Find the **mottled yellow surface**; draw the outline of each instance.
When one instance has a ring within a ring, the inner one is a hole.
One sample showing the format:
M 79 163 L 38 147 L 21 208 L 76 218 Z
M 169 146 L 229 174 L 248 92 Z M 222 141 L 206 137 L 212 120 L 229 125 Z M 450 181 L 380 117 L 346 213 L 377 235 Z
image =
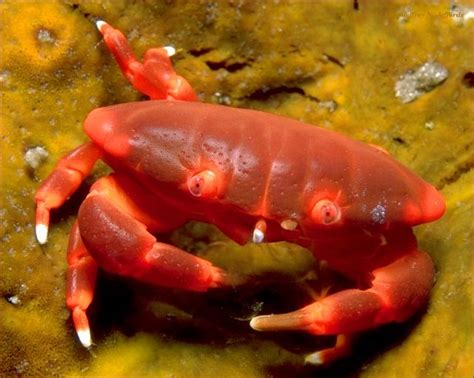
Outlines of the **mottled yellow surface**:
M 302 367 L 303 356 L 321 343 L 307 336 L 258 334 L 250 330 L 245 320 L 255 312 L 261 298 L 273 300 L 280 309 L 302 290 L 297 284 L 311 269 L 313 262 L 308 252 L 287 245 L 237 247 L 210 227 L 192 224 L 171 237 L 177 244 L 199 252 L 221 267 L 250 274 L 265 272 L 280 273 L 287 284 L 262 283 L 255 287 L 215 294 L 192 294 L 151 288 L 100 274 L 97 299 L 90 312 L 95 343 L 94 357 L 78 345 L 64 301 L 65 253 L 68 232 L 86 187 L 54 216 L 48 244 L 40 249 L 33 232 L 34 191 L 60 156 L 85 140 L 81 125 L 88 112 L 97 107 L 142 98 L 124 81 L 92 22 L 99 17 L 124 31 L 139 56 L 149 47 L 170 44 L 177 46 L 176 69 L 193 84 L 202 100 L 261 109 L 317 124 L 386 148 L 401 161 L 442 190 L 447 199 L 448 211 L 442 221 L 416 229 L 421 246 L 432 254 L 437 270 L 437 279 L 428 310 L 406 326 L 387 327 L 388 340 L 351 363 L 343 362 L 331 371 L 338 376 L 360 373 L 372 377 L 472 377 L 473 367 L 472 287 L 473 217 L 473 88 L 463 83 L 464 74 L 474 71 L 473 20 L 449 15 L 451 1 L 358 1 L 358 11 L 352 1 L 231 1 L 227 2 L 167 1 L 124 1 L 4 2 L 0 4 L 1 173 L 0 234 L 0 375 L 142 375 L 171 377 L 250 376 L 291 376 L 298 374 L 315 376 L 331 372 Z M 403 104 L 395 97 L 394 84 L 403 73 L 433 60 L 448 68 L 449 77 L 443 84 L 411 103 Z M 37 169 L 28 168 L 24 158 L 26 150 L 40 145 L 50 154 Z M 474 10 L 473 0 L 460 0 L 459 5 Z M 100 164 L 93 175 L 102 175 L 107 169 Z M 362 341 L 371 344 L 371 334 Z M 373 335 L 380 340 L 382 331 Z

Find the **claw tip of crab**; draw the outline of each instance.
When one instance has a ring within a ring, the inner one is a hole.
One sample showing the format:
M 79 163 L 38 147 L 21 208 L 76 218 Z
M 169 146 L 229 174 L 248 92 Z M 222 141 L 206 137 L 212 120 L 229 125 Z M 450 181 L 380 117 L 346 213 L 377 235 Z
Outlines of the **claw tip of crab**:
M 105 21 L 101 20 L 97 20 L 96 22 L 96 26 L 100 32 L 102 32 L 102 28 L 108 24 Z
M 260 230 L 259 229 L 255 229 L 253 233 L 253 235 L 252 239 L 253 243 L 258 244 L 263 242 L 265 236 L 263 232 Z
M 37 224 L 36 227 L 36 237 L 40 245 L 41 244 L 42 245 L 46 243 L 47 242 L 48 232 L 48 228 L 46 225 L 42 224 Z
M 79 329 L 78 331 L 77 329 L 77 334 L 80 341 L 83 346 L 88 349 L 91 347 L 92 343 L 90 331 L 89 329 Z
M 250 321 L 250 327 L 255 330 L 258 331 L 260 331 L 258 324 L 259 322 L 259 318 L 261 317 L 253 317 Z
M 174 47 L 170 46 L 164 46 L 164 48 L 166 51 L 169 57 L 171 57 L 175 55 L 176 53 L 176 49 Z

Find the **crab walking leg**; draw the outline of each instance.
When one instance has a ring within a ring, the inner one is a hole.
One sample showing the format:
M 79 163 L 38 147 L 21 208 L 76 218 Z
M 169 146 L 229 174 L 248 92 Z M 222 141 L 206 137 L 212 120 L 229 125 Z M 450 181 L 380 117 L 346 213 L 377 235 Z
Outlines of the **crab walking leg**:
M 346 356 L 350 355 L 351 347 L 352 335 L 341 334 L 337 336 L 336 343 L 334 347 L 321 350 L 310 354 L 305 357 L 305 363 L 315 365 L 327 364 L 340 359 Z
M 55 168 L 42 184 L 36 193 L 35 197 L 36 207 L 36 235 L 37 239 L 40 244 L 45 244 L 47 240 L 48 230 L 50 215 L 50 210 L 60 207 L 78 188 L 86 176 L 88 176 L 94 165 L 101 155 L 100 151 L 91 141 L 80 146 L 63 157 L 57 164 Z
M 376 269 L 372 272 L 373 278 L 371 287 L 367 290 L 349 289 L 334 294 L 301 309 L 287 314 L 259 316 L 252 319 L 250 324 L 253 329 L 260 331 L 303 330 L 313 334 L 321 335 L 338 334 L 348 334 L 375 327 L 381 324 L 391 322 L 401 322 L 412 316 L 414 312 L 427 302 L 433 282 L 434 270 L 431 258 L 424 252 L 414 249 L 386 266 Z M 308 362 L 327 362 L 324 358 L 325 350 L 308 356 Z M 330 356 L 331 352 L 325 355 Z
M 102 268 L 110 272 L 134 278 L 138 280 L 158 285 L 198 291 L 204 291 L 210 288 L 234 284 L 234 277 L 214 266 L 209 262 L 168 244 L 159 242 L 146 228 L 160 229 L 160 221 L 162 230 L 176 227 L 178 221 L 164 203 L 158 205 L 153 197 L 124 176 L 114 175 L 100 180 L 91 188 L 91 192 L 81 206 L 78 218 L 82 239 L 88 250 Z M 146 209 L 147 199 L 151 201 Z M 153 214 L 147 212 L 153 209 Z M 170 224 L 166 225 L 168 217 Z
M 92 343 L 89 324 L 86 311 L 91 303 L 93 298 L 97 272 L 97 264 L 85 247 L 81 239 L 77 221 L 76 221 L 70 234 L 67 256 L 68 267 L 67 276 L 67 292 L 66 296 L 67 306 L 71 311 L 74 325 L 77 334 L 83 346 L 89 348 Z
M 129 82 L 138 90 L 153 99 L 171 99 L 193 101 L 197 100 L 196 94 L 188 82 L 182 77 L 176 74 L 171 62 L 170 57 L 175 54 L 175 49 L 169 46 L 158 48 L 152 48 L 147 51 L 144 56 L 144 63 L 139 62 L 135 56 L 126 38 L 122 33 L 105 22 L 100 20 L 96 24 L 103 37 L 106 44 L 114 56 L 122 72 Z

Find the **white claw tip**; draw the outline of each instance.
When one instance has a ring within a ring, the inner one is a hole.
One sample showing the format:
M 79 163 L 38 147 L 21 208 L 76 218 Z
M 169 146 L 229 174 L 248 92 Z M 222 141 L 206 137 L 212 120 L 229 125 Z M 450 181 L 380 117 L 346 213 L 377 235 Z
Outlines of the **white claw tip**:
M 324 362 L 321 356 L 321 354 L 320 352 L 316 352 L 311 354 L 310 354 L 305 357 L 305 363 L 307 364 L 318 365 L 322 365 Z
M 47 241 L 48 233 L 48 229 L 47 225 L 41 224 L 37 224 L 36 227 L 36 237 L 40 245 L 41 244 L 42 245 L 46 243 Z
M 89 329 L 79 329 L 78 331 L 77 329 L 77 334 L 80 341 L 83 346 L 88 349 L 91 347 L 92 343 L 90 331 Z
M 258 317 L 259 319 L 258 315 L 257 317 L 252 318 L 249 324 L 251 328 L 257 331 L 261 331 L 260 330 L 258 327 Z
M 258 244 L 263 242 L 264 240 L 264 236 L 265 236 L 263 232 L 262 231 L 258 229 L 254 229 L 252 239 L 253 243 Z
M 102 32 L 101 28 L 106 25 L 108 24 L 106 22 L 101 20 L 97 20 L 96 22 L 96 26 L 100 32 L 101 30 Z
M 176 53 L 176 49 L 174 47 L 170 46 L 164 46 L 164 48 L 166 51 L 169 57 L 171 57 L 175 55 Z

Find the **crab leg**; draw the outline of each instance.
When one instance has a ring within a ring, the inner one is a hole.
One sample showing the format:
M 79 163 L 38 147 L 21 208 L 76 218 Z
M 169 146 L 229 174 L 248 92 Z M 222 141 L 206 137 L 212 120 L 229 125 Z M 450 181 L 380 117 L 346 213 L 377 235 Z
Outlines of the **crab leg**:
M 36 209 L 36 235 L 37 239 L 40 244 L 45 244 L 47 240 L 49 222 L 50 218 L 50 210 L 60 207 L 77 189 L 84 179 L 91 171 L 96 161 L 100 158 L 101 152 L 91 141 L 80 146 L 63 157 L 57 164 L 55 168 L 42 184 L 35 195 Z
M 93 299 L 98 263 L 106 270 L 154 284 L 197 291 L 202 291 L 215 287 L 237 283 L 237 278 L 225 272 L 206 261 L 168 244 L 158 242 L 147 230 L 162 231 L 175 228 L 186 220 L 176 214 L 165 204 L 157 204 L 153 196 L 133 182 L 133 180 L 124 175 L 113 174 L 94 183 L 88 196 L 81 206 L 77 222 L 74 224 L 70 237 L 68 249 L 67 306 L 71 311 L 76 332 L 83 346 L 89 348 L 92 343 L 89 324 L 86 311 Z M 156 211 L 163 211 L 163 216 Z
M 158 48 L 152 48 L 147 51 L 144 56 L 144 63 L 139 62 L 135 56 L 126 38 L 119 30 L 115 29 L 104 21 L 99 20 L 96 24 L 103 37 L 106 44 L 114 56 L 122 72 L 129 82 L 138 90 L 153 99 L 171 99 L 191 101 L 197 100 L 196 95 L 188 82 L 182 77 L 177 75 L 171 63 L 170 57 L 175 54 L 175 49 L 169 46 Z
M 393 262 L 372 272 L 373 278 L 371 287 L 367 290 L 351 289 L 338 292 L 301 309 L 287 314 L 259 316 L 252 319 L 250 326 L 258 331 L 303 330 L 313 334 L 323 335 L 332 334 L 349 334 L 393 321 L 400 322 L 408 318 L 427 301 L 434 277 L 434 269 L 432 261 L 426 253 L 415 249 L 410 251 Z M 333 351 L 325 350 L 308 356 L 308 361 L 323 363 L 332 358 L 344 354 L 345 343 L 340 343 Z
M 69 243 L 67 253 L 68 268 L 67 275 L 67 294 L 66 292 L 67 306 L 71 311 L 76 332 L 83 346 L 89 348 L 92 343 L 89 324 L 86 311 L 92 301 L 94 292 L 97 272 L 97 264 L 85 247 L 81 239 L 77 221 L 76 221 L 70 234 Z
M 125 176 L 115 174 L 97 181 L 91 189 L 90 193 L 81 206 L 78 219 L 82 240 L 101 267 L 111 272 L 134 278 L 157 285 L 200 291 L 234 283 L 233 277 L 206 261 L 171 245 L 159 242 L 148 230 L 163 231 L 175 228 L 186 221 L 173 211 L 164 203 L 156 203 L 156 198 Z
M 341 334 L 337 336 L 335 345 L 333 347 L 321 350 L 310 354 L 305 357 L 305 363 L 314 365 L 327 364 L 340 359 L 350 354 L 351 350 L 351 345 L 352 335 Z

